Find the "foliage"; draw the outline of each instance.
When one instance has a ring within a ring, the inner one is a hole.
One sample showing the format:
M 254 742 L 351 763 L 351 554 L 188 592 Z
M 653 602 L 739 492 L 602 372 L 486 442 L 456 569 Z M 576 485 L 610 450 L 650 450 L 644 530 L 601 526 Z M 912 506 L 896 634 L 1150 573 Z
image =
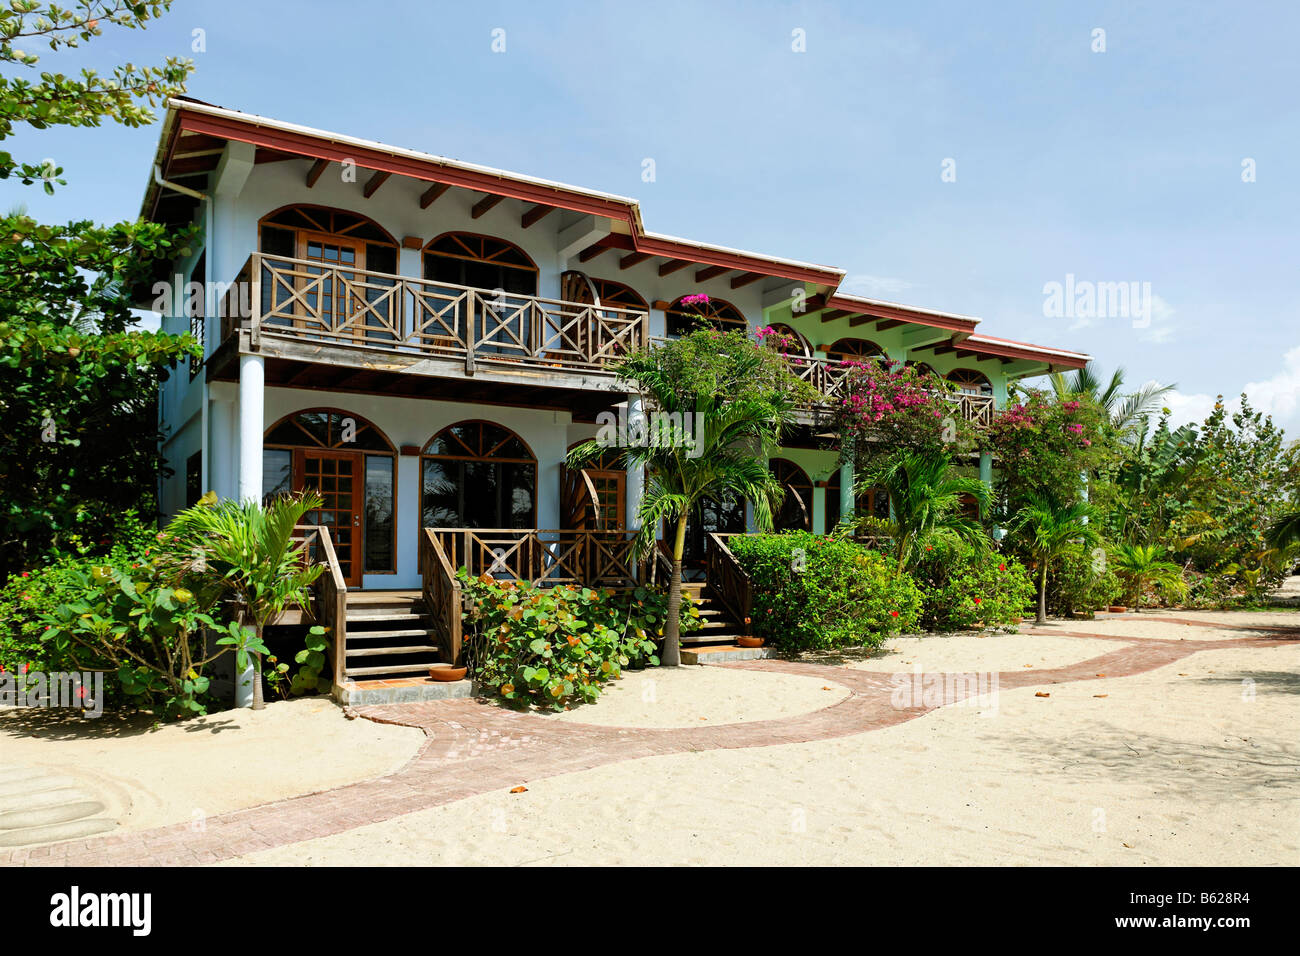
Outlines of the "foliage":
M 1177 384 L 1163 385 L 1150 382 L 1131 394 L 1123 391 L 1126 373 L 1123 367 L 1116 368 L 1104 387 L 1093 363 L 1088 364 L 1068 375 L 1059 372 L 1051 373 L 1050 384 L 1055 397 L 1061 401 L 1084 398 L 1101 410 L 1112 427 L 1121 435 L 1128 436 L 1145 426 L 1149 417 L 1159 406 L 1160 401 L 1177 388 Z
M 896 568 L 901 573 L 914 565 L 923 549 L 942 544 L 963 543 L 972 547 L 987 547 L 988 539 L 979 521 L 963 513 L 963 497 L 969 495 L 977 501 L 981 514 L 987 514 L 991 506 L 991 494 L 980 479 L 957 474 L 945 452 L 909 450 L 896 454 L 870 474 L 864 485 L 885 488 L 889 497 Z
M 926 551 L 913 572 L 924 596 L 921 623 L 925 629 L 945 631 L 1007 626 L 1024 615 L 1034 597 L 1035 589 L 1028 572 L 1017 559 L 983 548 L 974 548 L 959 544 L 943 544 Z
M 188 237 L 145 222 L 100 226 L 84 221 L 49 227 L 18 211 L 0 220 L 0 479 L 7 491 L 0 513 L 0 579 L 68 551 L 72 535 L 94 542 L 112 535 L 115 514 L 133 508 L 152 514 L 155 483 L 162 464 L 155 408 L 156 389 L 177 359 L 196 352 L 191 338 L 138 331 L 131 307 L 131 288 L 151 275 L 155 265 L 188 253 Z M 106 118 L 132 127 L 153 121 L 145 105 L 182 92 L 189 62 L 171 59 L 161 68 L 125 66 L 106 76 L 84 69 L 78 79 L 46 71 L 36 80 L 0 76 L 0 141 L 20 127 L 97 126 Z M 92 39 L 105 26 L 142 27 L 166 9 L 167 3 L 82 2 L 73 10 L 23 0 L 0 10 L 0 61 L 29 70 L 38 60 L 29 47 L 43 44 L 60 51 Z M 59 168 L 20 161 L 0 150 L 0 177 L 41 184 L 48 193 L 61 182 Z
M 915 628 L 919 620 L 922 596 L 914 581 L 881 555 L 847 539 L 821 536 L 800 532 L 736 536 L 728 544 L 749 577 L 753 588 L 752 631 L 779 649 L 789 652 L 854 645 L 878 646 L 888 635 Z
M 1038 601 L 1036 624 L 1046 624 L 1047 592 L 1052 561 L 1077 546 L 1089 548 L 1100 543 L 1100 536 L 1090 520 L 1094 515 L 1091 506 L 1084 502 L 1063 503 L 1050 495 L 1034 494 L 1029 497 L 1023 507 L 1013 518 L 1012 529 L 1023 536 L 1025 546 L 1036 562 L 1038 577 Z
M 962 416 L 956 387 L 935 374 L 889 360 L 843 361 L 843 376 L 832 404 L 833 425 L 839 437 L 841 452 L 863 466 L 870 466 L 884 457 L 892 460 L 898 451 L 913 451 L 933 456 L 952 456 L 969 450 L 977 444 L 973 426 Z
M 244 623 L 252 625 L 259 643 L 263 641 L 266 624 L 291 606 L 309 609 L 310 586 L 323 571 L 321 564 L 307 564 L 292 542 L 293 531 L 306 513 L 321 507 L 324 501 L 313 491 L 279 497 L 264 507 L 255 502 L 238 503 L 228 500 L 212 506 L 201 504 L 178 514 L 165 532 L 182 569 L 205 571 L 204 579 L 235 601 Z M 262 709 L 261 679 L 254 680 L 253 709 Z M 261 650 L 254 652 L 261 672 Z
M 1169 604 L 1187 594 L 1187 587 L 1183 579 L 1181 568 L 1175 563 L 1162 559 L 1163 550 L 1158 546 L 1121 543 L 1115 547 L 1111 560 L 1111 564 L 1124 587 L 1124 601 L 1130 606 L 1141 607 L 1148 592 L 1154 590 Z
M 224 651 L 206 654 L 202 629 L 220 627 L 209 606 L 197 600 L 194 591 L 175 579 L 159 557 L 122 566 L 71 567 L 60 589 L 65 599 L 44 619 L 48 629 L 42 637 L 61 658 L 72 661 L 78 670 L 114 669 L 125 694 L 141 707 L 158 702 L 167 717 L 183 717 L 206 713 L 209 680 L 202 671 Z
M 298 670 L 290 676 L 291 665 L 266 651 L 266 665 L 263 670 L 263 677 L 268 685 L 284 699 L 313 693 L 326 694 L 332 690 L 334 680 L 328 670 L 327 654 L 330 644 L 326 628 L 320 625 L 314 625 L 309 628 L 304 640 L 304 647 L 295 653 L 294 662 L 299 665 Z
M 639 443 L 622 442 L 622 465 L 630 472 L 645 469 L 648 484 L 639 506 L 638 550 L 643 554 L 653 549 L 661 523 L 670 534 L 672 563 L 663 654 L 664 666 L 675 666 L 680 662 L 681 570 L 689 514 L 705 498 L 725 502 L 749 499 L 757 527 L 767 530 L 783 490 L 766 465 L 806 386 L 791 374 L 781 357 L 741 332 L 722 332 L 705 326 L 666 344 L 633 353 L 617 368 L 623 378 L 634 383 L 647 410 L 672 416 L 682 425 L 671 434 Z M 568 463 L 575 468 L 608 450 L 609 440 L 600 438 L 581 444 L 570 452 Z
M 1048 610 L 1053 614 L 1064 617 L 1079 611 L 1089 612 L 1115 604 L 1120 597 L 1122 585 L 1106 557 L 1105 549 L 1098 544 L 1091 549 L 1073 543 L 1050 561 L 1049 576 L 1053 584 L 1047 596 Z
M 658 664 L 653 637 L 664 624 L 667 608 L 664 596 L 641 586 L 625 592 L 567 586 L 542 588 L 528 582 L 498 581 L 487 575 L 471 578 L 463 567 L 457 574 L 469 607 L 465 616 L 466 660 L 474 679 L 515 707 L 535 706 L 558 710 L 596 701 L 602 685 L 621 676 L 623 667 Z M 688 606 L 688 615 L 699 611 Z
M 1086 397 L 1060 401 L 1049 393 L 1037 390 L 1027 390 L 1017 394 L 1018 400 L 998 412 L 986 437 L 998 466 L 998 492 L 1012 513 L 1032 497 L 1050 494 L 1067 502 L 1079 501 L 1083 487 L 1082 475 L 1093 470 L 1106 459 L 1110 444 L 1103 430 L 1103 412 Z

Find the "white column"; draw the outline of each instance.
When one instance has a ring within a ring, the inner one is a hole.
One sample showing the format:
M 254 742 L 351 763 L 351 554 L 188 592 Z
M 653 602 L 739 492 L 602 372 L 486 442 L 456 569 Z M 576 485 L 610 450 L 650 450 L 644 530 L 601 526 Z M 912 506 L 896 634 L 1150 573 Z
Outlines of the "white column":
M 641 527 L 639 515 L 645 489 L 645 477 L 643 468 L 637 467 L 627 472 L 626 480 L 626 526 L 631 531 L 639 531 Z M 643 402 L 639 396 L 629 394 L 628 399 L 628 421 L 643 414 Z
M 264 417 L 264 359 L 259 355 L 240 355 L 239 408 L 239 468 L 238 493 L 240 501 L 260 501 L 262 496 L 263 447 Z

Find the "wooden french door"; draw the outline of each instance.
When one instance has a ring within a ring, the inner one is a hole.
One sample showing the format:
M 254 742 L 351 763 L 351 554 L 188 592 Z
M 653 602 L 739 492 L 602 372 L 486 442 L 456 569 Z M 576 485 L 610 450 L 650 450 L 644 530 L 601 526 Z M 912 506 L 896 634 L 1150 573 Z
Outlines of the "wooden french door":
M 316 490 L 324 500 L 322 508 L 307 513 L 302 520 L 302 524 L 321 525 L 328 528 L 344 580 L 349 588 L 362 586 L 363 495 L 363 455 L 359 452 L 344 452 L 309 449 L 300 449 L 294 452 L 295 488 Z
M 365 252 L 363 243 L 331 235 L 300 232 L 298 258 L 318 263 L 321 267 L 304 267 L 310 275 L 327 275 L 319 284 L 319 290 L 304 295 L 309 315 L 319 318 L 322 330 L 334 332 L 345 332 L 358 309 L 354 296 L 341 282 L 336 281 L 337 272 L 326 273 L 326 268 L 341 270 L 365 269 Z M 362 329 L 352 328 L 353 337 L 360 337 Z M 362 278 L 353 272 L 350 277 L 356 281 Z

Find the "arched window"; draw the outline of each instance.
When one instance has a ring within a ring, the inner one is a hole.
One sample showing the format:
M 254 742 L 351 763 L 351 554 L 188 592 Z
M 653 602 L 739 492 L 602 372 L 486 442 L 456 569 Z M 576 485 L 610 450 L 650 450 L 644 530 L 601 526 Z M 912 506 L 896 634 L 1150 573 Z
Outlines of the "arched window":
M 328 526 L 343 576 L 350 587 L 360 586 L 362 573 L 394 573 L 395 569 L 395 448 L 378 428 L 362 417 L 338 409 L 313 409 L 297 412 L 280 420 L 265 432 L 263 458 L 263 494 L 268 499 L 281 494 L 313 489 L 325 500 L 322 507 L 305 515 L 302 524 Z
M 538 295 L 538 269 L 532 259 L 518 246 L 495 237 L 463 232 L 451 232 L 439 236 L 426 245 L 423 255 L 423 276 L 428 281 L 477 289 L 482 293 L 475 298 L 473 339 L 473 349 L 513 360 L 533 357 L 538 345 L 534 340 L 536 330 L 529 298 Z M 453 330 L 452 341 L 464 337 L 469 316 L 465 300 L 457 300 L 455 306 L 440 316 L 435 324 L 443 330 Z M 447 344 L 436 340 L 432 344 Z
M 261 293 L 264 324 L 290 326 L 310 336 L 348 342 L 393 341 L 398 337 L 393 321 L 392 291 L 396 284 L 398 245 L 391 235 L 371 219 L 351 212 L 321 206 L 297 205 L 283 207 L 260 220 L 259 251 L 274 258 L 262 260 Z M 300 264 L 286 263 L 282 259 L 300 259 Z M 362 271 L 381 275 L 362 275 Z
M 870 488 L 864 492 L 856 495 L 854 510 L 856 515 L 871 516 L 884 520 L 889 518 L 889 505 L 887 491 L 883 488 Z M 841 509 L 841 491 L 842 487 L 841 470 L 837 468 L 830 475 L 827 484 L 825 501 L 826 513 L 825 529 L 829 533 L 845 516 Z
M 710 324 L 726 330 L 746 328 L 747 324 L 744 315 L 736 307 L 725 300 L 709 297 L 707 302 L 684 303 L 682 300 L 691 296 L 683 296 L 674 301 L 665 311 L 667 335 L 680 336 L 704 324 Z
M 919 375 L 937 377 L 939 376 L 930 365 L 924 362 L 907 361 L 906 367 L 914 368 Z
M 424 277 L 429 280 L 491 291 L 501 290 L 509 294 L 537 296 L 538 267 L 519 246 L 494 237 L 462 232 L 450 232 L 431 240 L 424 249 L 423 262 Z
M 499 425 L 484 421 L 465 421 L 450 426 L 437 433 L 424 447 L 421 458 L 421 527 L 504 529 L 535 527 L 537 474 L 536 458 L 524 442 L 513 432 Z
M 885 351 L 878 345 L 868 340 L 857 338 L 844 338 L 838 340 L 831 345 L 827 352 L 827 358 L 833 361 L 849 361 L 864 362 L 873 358 L 882 359 L 887 357 Z
M 775 531 L 812 530 L 813 485 L 806 471 L 791 461 L 777 458 L 769 461 L 769 469 L 780 483 L 784 492 L 784 497 L 778 511 L 773 517 Z
M 774 323 L 770 326 L 774 334 L 765 338 L 765 343 L 788 355 L 796 357 L 807 357 L 811 355 L 810 347 L 806 338 L 790 326 L 783 323 Z
M 964 394 L 983 396 L 992 396 L 993 388 L 987 377 L 978 371 L 971 369 L 959 368 L 951 371 L 947 374 L 946 379 L 957 386 L 960 391 Z

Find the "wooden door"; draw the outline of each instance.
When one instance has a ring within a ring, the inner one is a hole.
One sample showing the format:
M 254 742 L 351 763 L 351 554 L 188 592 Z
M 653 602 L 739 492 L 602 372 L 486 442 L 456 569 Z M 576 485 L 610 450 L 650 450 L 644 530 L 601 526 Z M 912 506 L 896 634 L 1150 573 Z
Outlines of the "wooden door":
M 310 449 L 300 449 L 295 452 L 295 488 L 316 490 L 324 500 L 323 506 L 304 515 L 301 524 L 325 526 L 329 531 L 345 582 L 350 589 L 362 585 L 363 493 L 363 455 L 359 452 L 344 452 Z
M 349 279 L 356 281 L 362 279 L 353 270 L 364 269 L 364 246 L 356 241 L 331 235 L 300 232 L 298 258 L 321 264 L 317 266 L 302 267 L 308 274 L 325 276 L 314 289 L 303 296 L 306 314 L 314 320 L 306 325 L 309 332 L 315 324 L 321 331 L 333 333 L 336 339 L 343 336 L 360 338 L 364 331 L 353 323 L 359 306 L 345 281 Z

